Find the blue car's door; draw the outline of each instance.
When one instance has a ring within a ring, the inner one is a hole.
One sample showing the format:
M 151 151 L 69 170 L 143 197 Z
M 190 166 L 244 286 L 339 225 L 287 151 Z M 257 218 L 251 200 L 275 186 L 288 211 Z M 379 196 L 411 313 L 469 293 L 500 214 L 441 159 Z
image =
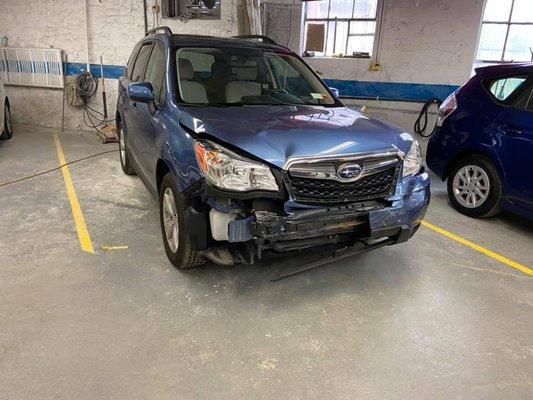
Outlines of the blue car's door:
M 512 202 L 529 208 L 533 208 L 533 180 L 532 176 L 533 170 L 533 86 L 530 86 L 515 107 L 502 107 L 502 110 L 496 119 L 494 126 L 498 134 L 499 142 L 499 157 L 504 170 L 504 190 Z
M 149 122 L 142 111 L 146 105 L 132 100 L 127 95 L 127 90 L 126 88 L 125 101 L 124 123 L 126 130 L 125 135 L 129 151 L 142 175 L 147 176 L 143 154 L 144 150 L 141 136 L 143 131 Z M 140 82 L 144 80 L 146 67 L 154 44 L 151 42 L 142 43 L 131 73 L 130 82 Z
M 149 104 L 140 104 L 138 108 L 139 118 L 139 139 L 138 143 L 145 174 L 155 189 L 156 166 L 161 153 L 161 144 L 164 139 L 166 91 L 166 53 L 164 44 L 159 41 L 155 41 L 146 69 L 143 81 L 151 83 L 154 90 L 154 102 Z

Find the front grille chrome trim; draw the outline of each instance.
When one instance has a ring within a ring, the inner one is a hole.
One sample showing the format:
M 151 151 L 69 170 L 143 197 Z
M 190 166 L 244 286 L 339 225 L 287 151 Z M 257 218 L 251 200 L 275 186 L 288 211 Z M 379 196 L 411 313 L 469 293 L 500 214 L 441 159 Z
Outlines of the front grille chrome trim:
M 318 155 L 298 157 L 288 157 L 282 167 L 283 170 L 288 171 L 293 164 L 308 164 L 321 163 L 329 161 L 333 161 L 342 163 L 360 160 L 366 160 L 397 157 L 399 162 L 404 159 L 405 155 L 401 150 L 397 149 L 389 149 L 391 150 L 348 154 L 349 155 L 332 155 L 328 154 L 324 155 Z
M 355 182 L 369 175 L 375 174 L 390 168 L 401 161 L 397 158 L 391 158 L 381 161 L 373 162 L 369 162 L 365 159 L 362 165 L 362 172 L 356 177 L 352 179 L 343 179 L 339 177 L 333 163 L 325 165 L 321 164 L 316 165 L 310 164 L 302 165 L 296 164 L 289 169 L 289 175 L 292 177 L 325 180 L 331 180 L 343 183 L 350 183 Z

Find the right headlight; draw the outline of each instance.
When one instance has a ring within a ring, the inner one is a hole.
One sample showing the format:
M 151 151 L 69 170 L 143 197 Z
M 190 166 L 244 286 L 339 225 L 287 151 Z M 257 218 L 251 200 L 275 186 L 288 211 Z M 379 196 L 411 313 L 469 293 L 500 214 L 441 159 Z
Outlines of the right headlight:
M 416 139 L 413 139 L 413 142 L 409 151 L 404 159 L 403 164 L 403 177 L 404 177 L 416 174 L 419 172 L 422 166 L 422 158 L 419 144 Z
M 242 192 L 255 190 L 272 191 L 278 191 L 279 187 L 270 169 L 267 165 L 251 160 L 245 158 L 211 142 L 204 142 L 196 141 L 194 145 L 195 152 L 199 167 L 208 182 L 217 187 L 226 190 Z

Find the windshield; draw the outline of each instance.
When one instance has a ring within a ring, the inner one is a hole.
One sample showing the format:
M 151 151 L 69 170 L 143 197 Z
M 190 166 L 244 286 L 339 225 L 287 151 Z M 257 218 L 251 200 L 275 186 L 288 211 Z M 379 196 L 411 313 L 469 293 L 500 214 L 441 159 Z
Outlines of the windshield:
M 315 105 L 334 105 L 335 101 L 324 86 L 301 60 L 289 54 L 279 53 L 271 50 L 223 47 L 225 48 L 183 48 L 176 51 L 176 60 L 179 89 L 183 102 L 190 104 L 229 106 L 246 105 L 300 105 L 304 104 Z

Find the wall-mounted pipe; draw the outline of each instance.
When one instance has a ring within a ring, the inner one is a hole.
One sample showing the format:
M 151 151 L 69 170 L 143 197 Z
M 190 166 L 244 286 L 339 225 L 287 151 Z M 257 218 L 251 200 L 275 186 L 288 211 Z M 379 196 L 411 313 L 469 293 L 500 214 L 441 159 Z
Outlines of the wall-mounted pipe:
M 85 22 L 85 26 L 86 46 L 86 55 L 87 59 L 86 60 L 87 72 L 90 72 L 89 50 L 89 41 L 88 20 L 88 1 L 84 0 L 84 6 Z
M 146 0 L 143 0 L 143 7 L 144 25 L 144 33 L 146 34 L 148 31 L 148 25 L 147 8 L 147 4 Z

